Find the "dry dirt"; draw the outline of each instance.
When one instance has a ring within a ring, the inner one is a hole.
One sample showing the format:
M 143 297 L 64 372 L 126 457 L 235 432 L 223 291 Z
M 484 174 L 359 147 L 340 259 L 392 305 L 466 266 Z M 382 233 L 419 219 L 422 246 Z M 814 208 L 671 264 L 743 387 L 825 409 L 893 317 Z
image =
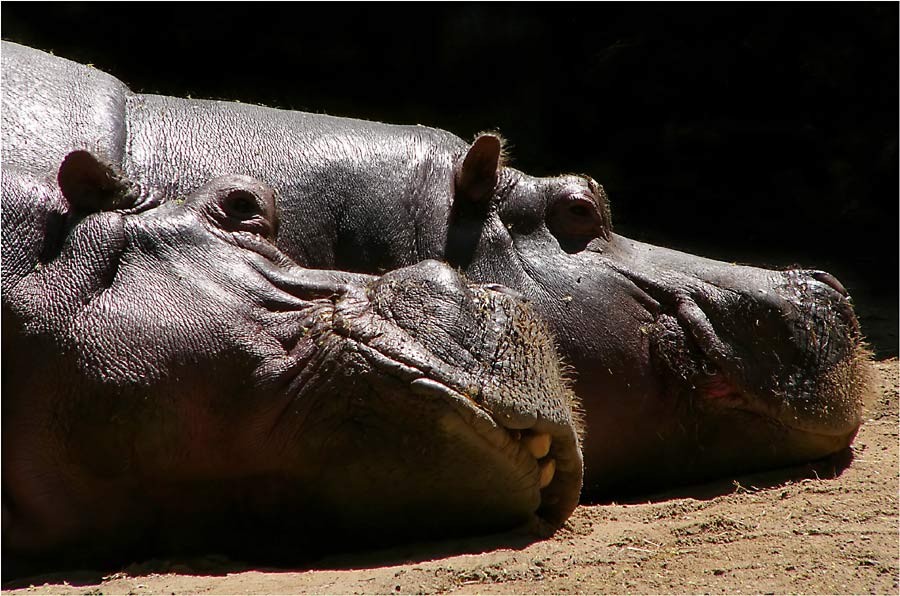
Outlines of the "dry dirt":
M 522 534 L 425 545 L 322 560 L 309 570 L 277 570 L 254 568 L 211 557 L 186 561 L 153 561 L 99 578 L 96 574 L 80 573 L 32 578 L 5 587 L 8 594 L 164 594 L 325 593 L 416 594 L 659 593 L 740 593 L 898 594 L 898 450 L 898 360 L 892 359 L 877 363 L 878 376 L 863 425 L 851 452 L 825 462 L 784 471 L 746 476 L 734 482 L 699 487 L 633 504 L 581 506 L 563 529 L 544 542 Z

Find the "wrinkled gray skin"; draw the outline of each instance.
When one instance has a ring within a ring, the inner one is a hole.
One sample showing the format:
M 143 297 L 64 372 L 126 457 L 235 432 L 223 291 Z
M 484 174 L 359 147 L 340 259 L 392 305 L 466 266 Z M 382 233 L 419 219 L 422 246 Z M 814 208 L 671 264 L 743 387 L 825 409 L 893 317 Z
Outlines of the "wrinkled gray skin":
M 484 134 L 471 146 L 449 133 L 419 126 L 396 126 L 229 103 L 131 94 L 121 82 L 102 73 L 31 50 L 4 47 L 4 159 L 44 167 L 43 159 L 75 146 L 99 147 L 136 179 L 185 193 L 213 174 L 234 171 L 258 177 L 281 191 L 282 224 L 277 245 L 304 266 L 375 273 L 433 258 L 446 261 L 477 281 L 500 283 L 518 290 L 547 321 L 577 378 L 576 391 L 587 413 L 586 486 L 598 498 L 819 458 L 848 447 L 859 426 L 867 366 L 857 323 L 841 283 L 824 272 L 801 270 L 779 272 L 718 262 L 629 240 L 613 232 L 603 188 L 585 176 L 536 178 L 502 165 L 498 139 Z
M 536 519 L 560 525 L 578 503 L 583 469 L 571 399 L 552 341 L 541 321 L 506 291 L 467 284 L 449 267 L 430 260 L 380 277 L 299 268 L 270 243 L 278 227 L 275 191 L 252 178 L 232 175 L 214 179 L 181 201 L 132 183 L 85 151 L 69 154 L 55 179 L 4 164 L 2 184 L 2 425 L 3 547 L 5 564 L 59 557 L 66 563 L 133 555 L 199 549 L 285 557 L 331 548 L 504 529 Z M 549 450 L 536 455 L 533 443 L 549 440 Z

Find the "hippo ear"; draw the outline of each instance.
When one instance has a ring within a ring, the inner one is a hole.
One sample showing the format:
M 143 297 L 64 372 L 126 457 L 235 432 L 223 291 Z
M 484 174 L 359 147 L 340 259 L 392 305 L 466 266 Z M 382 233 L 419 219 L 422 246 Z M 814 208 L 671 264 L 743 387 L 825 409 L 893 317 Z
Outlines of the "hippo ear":
M 130 181 L 122 174 L 90 152 L 81 149 L 68 154 L 63 161 L 58 172 L 57 180 L 63 195 L 74 209 L 85 212 L 107 211 L 131 207 L 134 202 L 134 192 L 136 185 Z
M 468 151 L 456 176 L 455 198 L 480 203 L 487 202 L 493 194 L 498 178 L 502 146 L 500 138 L 490 134 L 485 134 L 479 136 Z

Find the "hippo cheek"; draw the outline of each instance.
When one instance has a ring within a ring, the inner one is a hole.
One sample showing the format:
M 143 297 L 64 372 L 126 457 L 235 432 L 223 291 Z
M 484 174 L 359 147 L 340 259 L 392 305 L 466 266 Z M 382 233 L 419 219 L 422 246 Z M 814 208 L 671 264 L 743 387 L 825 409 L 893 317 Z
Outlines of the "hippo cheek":
M 579 372 L 574 388 L 584 406 L 587 435 L 584 442 L 584 455 L 586 464 L 585 493 L 589 498 L 600 498 L 612 494 L 623 495 L 666 483 L 683 481 L 681 462 L 696 450 L 695 444 L 676 446 L 672 439 L 681 435 L 693 424 L 685 419 L 677 398 L 671 393 L 664 374 L 645 345 L 616 341 L 604 343 L 604 355 L 587 362 L 573 361 L 573 367 Z M 640 323 L 619 328 L 617 337 L 628 335 L 648 341 L 641 329 L 649 323 Z M 664 462 L 672 459 L 671 466 Z
M 598 255 L 584 252 L 576 255 L 557 254 L 548 259 L 542 243 L 521 241 L 515 247 L 519 257 L 505 260 L 499 265 L 491 262 L 476 262 L 466 272 L 472 279 L 497 281 L 516 288 L 525 295 L 533 307 L 548 323 L 566 363 L 574 373 L 574 389 L 581 403 L 587 432 L 583 445 L 585 464 L 585 489 L 589 495 L 600 488 L 628 492 L 627 479 L 631 477 L 647 477 L 648 464 L 656 458 L 659 431 L 672 419 L 672 400 L 666 398 L 664 379 L 654 368 L 647 331 L 655 321 L 652 299 Z
M 601 263 L 580 259 L 575 261 L 577 273 L 554 284 L 544 283 L 547 290 L 531 294 L 532 303 L 550 323 L 565 361 L 574 372 L 574 390 L 580 399 L 587 431 L 583 446 L 585 462 L 585 489 L 590 494 L 603 485 L 621 493 L 626 491 L 629 477 L 647 477 L 650 463 L 656 460 L 659 449 L 659 436 L 667 431 L 675 414 L 673 401 L 666 393 L 665 380 L 651 354 L 649 331 L 656 317 L 642 302 L 646 297 L 632 284 Z M 566 266 L 558 265 L 547 269 L 566 271 Z

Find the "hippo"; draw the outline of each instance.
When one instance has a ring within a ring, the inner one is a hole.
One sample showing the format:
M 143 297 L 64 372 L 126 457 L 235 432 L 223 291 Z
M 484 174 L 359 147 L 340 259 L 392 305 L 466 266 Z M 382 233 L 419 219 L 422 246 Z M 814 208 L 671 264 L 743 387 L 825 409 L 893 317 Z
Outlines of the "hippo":
M 859 426 L 870 360 L 846 289 L 827 272 L 797 268 L 779 271 L 720 262 L 631 240 L 614 232 L 608 198 L 602 186 L 585 174 L 535 178 L 506 165 L 502 140 L 495 134 L 479 134 L 471 144 L 450 133 L 429 127 L 394 125 L 226 102 L 134 94 L 118 78 L 23 46 L 5 44 L 3 54 L 3 160 L 44 169 L 69 149 L 87 147 L 102 151 L 134 179 L 177 195 L 189 192 L 211 176 L 230 171 L 253 176 L 279 189 L 282 224 L 274 243 L 301 266 L 377 274 L 431 259 L 445 262 L 479 283 L 498 283 L 517 291 L 545 319 L 575 379 L 575 390 L 585 410 L 586 496 L 605 499 L 822 458 L 848 448 Z
M 578 504 L 582 480 L 578 409 L 546 326 L 512 292 L 498 286 L 469 284 L 449 266 L 429 260 L 379 276 L 300 268 L 271 243 L 280 225 L 275 190 L 241 174 L 216 177 L 185 197 L 172 197 L 133 181 L 93 153 L 78 150 L 66 156 L 55 178 L 10 165 L 3 165 L 2 274 L 3 560 L 19 569 L 49 561 L 64 565 L 151 553 L 211 549 L 254 556 L 321 553 L 325 549 L 503 530 L 526 524 L 545 532 L 561 525 Z

